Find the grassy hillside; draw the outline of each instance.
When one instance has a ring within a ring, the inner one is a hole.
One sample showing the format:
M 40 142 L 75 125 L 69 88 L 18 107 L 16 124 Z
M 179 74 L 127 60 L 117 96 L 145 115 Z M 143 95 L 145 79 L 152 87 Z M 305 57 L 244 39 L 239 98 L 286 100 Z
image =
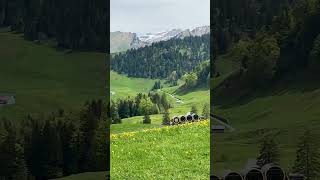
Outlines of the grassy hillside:
M 134 97 L 135 96 L 139 93 L 148 93 L 153 86 L 156 80 L 147 79 L 143 78 L 130 78 L 124 75 L 119 74 L 111 70 L 110 75 L 110 84 L 112 93 L 111 96 L 112 99 L 123 98 L 127 97 L 128 96 Z
M 177 87 L 171 87 L 169 88 L 164 88 L 161 90 L 163 94 L 164 92 L 172 94 L 176 97 L 177 97 L 183 101 L 183 103 L 179 104 L 176 103 L 175 99 L 174 99 L 169 95 L 167 95 L 167 97 L 173 107 L 169 109 L 170 117 L 172 117 L 175 115 L 183 115 L 190 111 L 193 104 L 197 107 L 199 115 L 200 114 L 202 113 L 202 108 L 203 104 L 208 103 L 208 105 L 210 101 L 209 96 L 210 98 L 210 93 L 208 89 L 196 89 L 193 91 L 182 93 L 177 92 Z M 162 122 L 162 114 L 159 114 L 155 115 L 150 115 L 152 122 L 151 124 L 142 124 L 142 122 L 143 116 L 138 116 L 122 119 L 122 124 L 113 124 L 111 127 L 111 133 L 119 133 L 123 132 L 134 131 L 151 128 L 160 127 Z
M 45 45 L 40 45 L 29 41 L 25 41 L 20 34 L 0 32 L 0 62 L 1 66 L 0 77 L 0 94 L 3 93 L 15 94 L 16 98 L 16 104 L 11 106 L 0 107 L 0 112 L 1 116 L 6 116 L 10 118 L 20 118 L 28 113 L 35 113 L 52 111 L 60 107 L 67 109 L 77 108 L 87 100 L 95 98 L 105 98 L 106 92 L 105 82 L 107 77 L 106 62 L 106 57 L 104 53 L 82 52 L 72 52 L 67 53 Z
M 162 113 L 155 115 L 151 115 L 151 124 L 142 124 L 143 116 L 139 116 L 122 119 L 122 124 L 111 124 L 111 175 L 112 179 L 184 179 L 188 178 L 197 179 L 207 179 L 209 176 L 209 168 L 210 164 L 209 155 L 209 121 L 205 121 L 196 123 L 173 127 L 164 127 L 161 125 L 162 121 Z M 198 113 L 202 113 L 202 107 L 204 103 L 209 103 L 209 92 L 208 88 L 199 88 L 184 92 L 181 92 L 176 85 L 175 87 L 163 87 L 158 93 L 166 93 L 168 99 L 173 107 L 169 109 L 170 117 L 184 114 L 190 111 L 192 105 L 196 105 L 198 109 Z M 135 96 L 138 92 L 148 93 L 155 81 L 153 80 L 138 78 L 131 78 L 111 72 L 111 90 L 115 92 L 114 97 L 123 98 L 129 96 Z M 184 102 L 179 105 L 171 94 L 180 99 Z
M 209 120 L 196 123 L 191 123 L 179 126 L 172 127 L 158 128 L 136 132 L 115 134 L 111 135 L 111 175 L 112 179 L 141 179 L 184 179 L 188 178 L 195 179 L 207 179 L 209 175 L 209 145 Z
M 215 109 L 215 113 L 228 119 L 236 131 L 231 133 L 219 134 L 213 134 L 215 154 L 214 155 L 214 171 L 220 174 L 223 170 L 230 169 L 242 171 L 248 159 L 257 158 L 259 151 L 259 144 L 263 135 L 275 135 L 275 141 L 279 144 L 281 157 L 281 166 L 288 170 L 292 167 L 296 156 L 296 149 L 299 138 L 305 128 L 316 130 L 316 136 L 320 137 L 319 129 L 320 125 L 319 117 L 320 113 L 319 109 L 320 103 L 320 86 L 317 82 L 320 80 L 307 70 L 295 73 L 277 80 L 267 87 L 254 89 L 248 94 L 244 96 L 224 97 L 214 102 Z M 232 68 L 232 61 L 221 58 L 217 60 L 217 69 L 226 67 L 230 67 L 222 75 L 228 74 L 237 69 L 236 65 Z M 213 79 L 212 84 L 217 84 L 222 81 L 220 77 Z

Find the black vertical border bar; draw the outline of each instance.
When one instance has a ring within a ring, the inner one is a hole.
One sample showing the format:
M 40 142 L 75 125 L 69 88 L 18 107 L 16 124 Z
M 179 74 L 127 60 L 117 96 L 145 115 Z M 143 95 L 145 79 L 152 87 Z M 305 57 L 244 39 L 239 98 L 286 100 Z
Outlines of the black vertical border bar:
M 210 127 L 210 179 L 212 179 L 214 167 L 213 158 L 214 160 L 214 135 L 212 131 L 212 121 L 211 114 L 213 114 L 214 108 L 213 91 L 212 87 L 213 88 L 214 67 L 215 57 L 216 59 L 214 48 L 214 30 L 215 26 L 214 17 L 214 7 L 215 0 L 210 0 L 210 85 L 209 83 L 210 89 L 210 121 L 209 125 Z
M 110 178 L 110 169 L 111 165 L 110 152 L 110 127 L 111 123 L 110 112 L 110 56 L 111 58 L 110 51 L 110 2 L 109 0 L 105 0 L 106 2 L 106 23 L 106 42 L 106 66 L 107 70 L 106 85 L 106 94 L 107 113 L 108 111 L 106 119 L 107 121 L 107 130 L 106 128 L 107 137 L 106 141 L 107 145 L 107 152 L 106 152 L 108 156 L 106 164 L 106 170 L 107 174 L 106 175 L 106 179 L 109 180 Z

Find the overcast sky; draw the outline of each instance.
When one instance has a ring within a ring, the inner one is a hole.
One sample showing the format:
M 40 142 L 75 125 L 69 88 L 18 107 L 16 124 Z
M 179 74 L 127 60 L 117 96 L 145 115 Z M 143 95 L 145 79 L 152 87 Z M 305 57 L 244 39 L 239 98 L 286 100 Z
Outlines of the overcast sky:
M 190 29 L 194 27 L 210 24 L 210 0 L 111 0 L 111 31 L 135 32 L 137 33 L 158 32 L 163 31 L 175 28 L 187 29 L 188 28 Z

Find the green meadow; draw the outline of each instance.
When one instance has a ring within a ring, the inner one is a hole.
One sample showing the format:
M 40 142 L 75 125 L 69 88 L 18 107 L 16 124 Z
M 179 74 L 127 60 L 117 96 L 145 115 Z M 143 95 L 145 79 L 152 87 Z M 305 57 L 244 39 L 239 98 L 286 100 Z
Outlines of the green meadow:
M 170 87 L 162 88 L 160 93 L 166 93 L 168 99 L 173 107 L 169 109 L 170 117 L 177 115 L 184 115 L 192 109 L 190 108 L 194 105 L 198 108 L 198 113 L 202 114 L 202 106 L 206 103 L 210 103 L 209 96 L 210 98 L 210 93 L 208 89 L 204 88 L 198 88 L 191 91 L 185 92 L 180 92 L 178 89 L 178 85 L 174 87 Z M 142 124 L 143 116 L 138 116 L 122 119 L 122 124 L 113 124 L 111 127 L 111 133 L 117 133 L 133 131 L 158 127 L 160 127 L 162 122 L 162 114 L 158 114 L 154 115 L 151 115 L 151 124 Z M 171 94 L 178 98 L 182 100 L 183 103 L 179 104 L 175 102 L 177 101 L 168 94 Z M 127 91 L 130 91 L 131 87 L 127 85 Z M 111 86 L 111 89 L 118 89 L 115 87 Z M 111 80 L 113 75 L 111 74 Z M 137 80 L 132 80 L 135 81 Z
M 161 125 L 163 119 L 162 114 L 151 115 L 151 124 L 142 124 L 143 116 L 138 116 L 122 119 L 122 124 L 111 124 L 111 175 L 112 179 L 184 179 L 188 178 L 197 179 L 207 179 L 209 175 L 210 162 L 209 157 L 210 144 L 209 137 L 209 120 L 199 122 L 186 124 L 181 126 L 171 127 L 165 127 Z M 158 93 L 167 93 L 167 98 L 173 107 L 169 109 L 170 116 L 179 115 L 183 115 L 190 111 L 192 105 L 196 105 L 200 115 L 202 111 L 202 107 L 204 103 L 209 103 L 209 92 L 208 88 L 198 88 L 188 91 L 183 92 L 179 90 L 179 86 L 171 87 L 164 86 Z M 155 81 L 146 79 L 128 78 L 113 72 L 111 74 L 111 90 L 115 90 L 115 92 L 120 92 L 125 89 L 122 98 L 126 98 L 130 92 L 134 96 L 140 92 L 145 93 L 149 92 Z M 112 82 L 113 78 L 121 79 L 127 83 Z M 176 103 L 176 99 L 170 96 L 172 95 L 182 100 L 183 103 Z
M 150 129 L 141 131 L 121 133 L 111 135 L 111 175 L 112 179 L 207 179 L 209 176 L 209 171 L 210 165 L 209 161 L 210 156 L 209 125 L 209 121 L 205 120 L 200 122 L 168 127 Z
M 285 170 L 290 171 L 294 163 L 299 138 L 305 129 L 318 130 L 320 127 L 320 112 L 318 107 L 320 106 L 320 85 L 316 82 L 320 79 L 307 71 L 298 72 L 282 79 L 275 83 L 270 87 L 257 89 L 253 92 L 245 96 L 237 97 L 227 97 L 217 100 L 213 98 L 215 110 L 215 114 L 219 115 L 228 119 L 231 125 L 237 130 L 222 134 L 213 134 L 214 145 L 213 150 L 215 151 L 213 156 L 214 162 L 214 172 L 219 174 L 225 170 L 230 169 L 239 171 L 243 170 L 248 159 L 254 159 L 258 156 L 259 150 L 259 143 L 264 135 L 272 135 L 279 146 L 280 154 L 280 164 Z M 217 60 L 217 68 L 229 68 L 229 72 L 226 71 L 218 78 L 213 79 L 212 83 L 214 88 L 220 84 L 220 78 L 232 71 L 231 61 L 227 59 L 223 59 L 224 63 L 218 63 L 219 59 Z M 316 132 L 315 136 L 320 138 L 320 134 Z
M 1 116 L 6 116 L 7 118 L 20 119 L 29 113 L 47 113 L 60 108 L 67 110 L 76 109 L 85 103 L 85 101 L 95 98 L 105 98 L 107 92 L 106 87 L 106 80 L 108 75 L 107 71 L 105 54 L 92 52 L 72 52 L 64 50 L 60 50 L 46 45 L 24 40 L 21 34 L 17 34 L 6 32 L 0 32 L 0 87 L 0 94 L 12 94 L 16 96 L 16 104 L 14 105 L 0 107 L 0 112 Z
M 133 97 L 137 95 L 139 93 L 148 93 L 154 84 L 156 80 L 147 79 L 143 78 L 130 78 L 126 76 L 113 71 L 110 71 L 110 76 L 111 98 L 114 99 L 122 98 L 130 96 Z

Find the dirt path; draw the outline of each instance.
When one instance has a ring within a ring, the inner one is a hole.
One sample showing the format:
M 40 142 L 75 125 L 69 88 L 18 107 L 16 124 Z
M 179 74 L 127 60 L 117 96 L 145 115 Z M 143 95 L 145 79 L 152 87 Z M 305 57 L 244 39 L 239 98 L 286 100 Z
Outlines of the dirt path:
M 163 92 L 163 93 L 167 94 L 176 101 L 176 103 L 180 104 L 184 103 L 182 100 L 174 96 L 174 95 L 167 92 L 163 91 L 160 89 L 159 91 Z

